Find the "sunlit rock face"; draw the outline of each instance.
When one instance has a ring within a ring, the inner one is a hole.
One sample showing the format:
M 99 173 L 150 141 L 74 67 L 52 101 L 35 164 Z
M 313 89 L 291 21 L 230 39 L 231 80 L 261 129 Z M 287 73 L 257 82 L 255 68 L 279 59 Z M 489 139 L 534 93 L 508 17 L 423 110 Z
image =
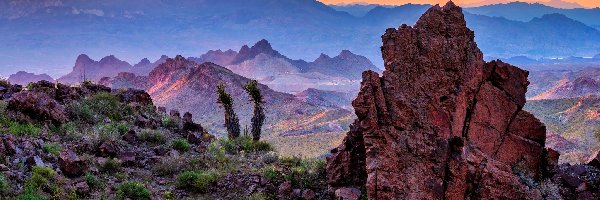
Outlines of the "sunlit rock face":
M 328 182 L 332 188 L 355 187 L 364 187 L 370 199 L 459 199 L 484 197 L 505 199 L 524 198 L 540 199 L 542 194 L 522 183 L 516 173 L 517 168 L 523 176 L 536 179 L 542 176 L 544 165 L 545 126 L 532 115 L 522 110 L 528 83 L 528 72 L 500 61 L 484 62 L 482 54 L 474 41 L 474 32 L 467 28 L 461 8 L 450 2 L 443 7 L 434 6 L 424 13 L 414 27 L 403 25 L 396 29 L 388 29 L 382 37 L 383 42 L 382 51 L 385 67 L 382 77 L 371 71 L 364 72 L 360 92 L 353 105 L 358 117 L 344 141 L 328 159 Z

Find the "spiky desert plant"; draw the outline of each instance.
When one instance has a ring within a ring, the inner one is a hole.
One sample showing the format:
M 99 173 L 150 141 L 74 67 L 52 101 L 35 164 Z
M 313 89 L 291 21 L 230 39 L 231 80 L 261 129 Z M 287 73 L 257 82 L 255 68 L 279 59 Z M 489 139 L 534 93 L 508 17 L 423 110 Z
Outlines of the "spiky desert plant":
M 254 109 L 253 116 L 251 120 L 251 131 L 252 137 L 254 141 L 258 141 L 260 139 L 262 126 L 265 120 L 265 117 L 263 105 L 263 98 L 260 89 L 258 88 L 258 84 L 256 80 L 251 80 L 243 87 L 249 95 L 251 100 L 254 104 Z
M 221 83 L 217 87 L 218 103 L 223 107 L 224 111 L 225 122 L 224 125 L 226 127 L 228 134 L 228 138 L 233 139 L 239 137 L 240 133 L 240 129 L 239 120 L 233 109 L 233 100 L 230 94 L 228 94 L 225 90 L 225 85 Z

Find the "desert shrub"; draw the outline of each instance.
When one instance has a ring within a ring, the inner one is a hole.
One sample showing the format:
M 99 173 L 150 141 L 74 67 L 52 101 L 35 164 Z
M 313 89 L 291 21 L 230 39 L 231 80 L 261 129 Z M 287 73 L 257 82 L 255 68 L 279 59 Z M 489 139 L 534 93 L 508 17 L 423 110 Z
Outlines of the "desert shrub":
M 268 172 L 263 169 L 263 175 L 267 178 L 274 178 L 278 179 L 282 176 L 284 180 L 291 181 L 293 186 L 299 188 L 313 188 L 326 187 L 326 173 L 325 168 L 326 162 L 322 159 L 303 159 L 296 157 L 282 157 L 279 162 L 287 167 L 281 169 L 283 171 L 272 172 Z M 267 168 L 266 170 L 272 170 Z
M 180 128 L 179 127 L 179 122 L 175 119 L 169 116 L 166 116 L 162 118 L 162 123 L 163 127 L 164 127 L 171 130 Z
M 262 141 L 255 141 L 250 136 L 244 135 L 233 139 L 225 138 L 221 138 L 216 141 L 218 145 L 222 146 L 228 154 L 236 154 L 241 151 L 250 152 L 259 152 L 270 151 L 274 149 L 269 143 Z
M 8 127 L 10 122 L 13 121 L 8 116 L 6 111 L 7 103 L 6 101 L 0 101 L 0 127 Z
M 104 141 L 109 140 L 117 140 L 124 134 L 129 130 L 129 126 L 127 124 L 123 123 L 109 123 L 105 124 L 102 124 L 97 126 L 98 131 L 100 138 L 100 140 Z
M 75 102 L 73 103 L 72 103 L 67 106 L 67 110 L 70 115 L 72 119 L 78 120 L 80 121 L 92 123 L 95 122 L 95 114 L 91 107 L 83 102 Z
M 190 150 L 191 146 L 185 139 L 177 139 L 173 141 L 172 145 L 173 149 L 180 151 L 185 152 Z
M 16 199 L 23 200 L 29 200 L 48 199 L 45 197 L 37 194 L 38 190 L 43 187 L 49 188 L 55 193 L 59 189 L 58 186 L 51 184 L 53 180 L 57 173 L 52 169 L 48 167 L 44 167 L 34 166 L 32 169 L 32 173 L 30 177 L 26 180 L 24 189 L 23 193 L 16 197 Z
M 42 148 L 44 152 L 51 154 L 55 156 L 57 156 L 59 155 L 61 150 L 61 146 L 59 144 L 53 143 L 47 143 L 43 144 Z
M 0 196 L 5 196 L 9 192 L 9 188 L 10 189 L 8 180 L 6 179 L 2 173 L 0 173 Z
M 117 193 L 116 191 L 117 199 L 130 199 L 135 200 L 150 199 L 151 194 L 142 183 L 136 182 L 127 182 L 120 184 L 117 188 Z
M 34 136 L 39 135 L 42 129 L 38 126 L 30 123 L 22 123 L 14 122 L 14 121 L 9 123 L 9 133 L 19 136 L 29 135 Z
M 211 185 L 217 182 L 219 177 L 218 173 L 211 171 L 188 171 L 181 173 L 177 178 L 176 183 L 176 187 L 192 191 L 202 192 L 206 192 Z
M 226 165 L 229 161 L 229 160 L 226 156 L 226 152 L 225 148 L 215 141 L 208 145 L 208 151 L 211 157 L 212 157 L 216 160 L 218 164 L 222 165 Z
M 104 161 L 104 162 L 100 164 L 99 169 L 101 172 L 108 173 L 114 173 L 120 171 L 122 164 L 122 163 L 119 159 L 115 158 L 109 158 Z
M 161 132 L 152 130 L 142 130 L 142 132 L 138 135 L 140 139 L 140 140 L 153 144 L 161 144 L 166 142 L 166 138 L 165 137 Z
M 279 175 L 279 173 L 275 167 L 270 165 L 268 166 L 267 166 L 262 169 L 263 173 L 263 177 L 267 178 L 267 179 L 272 181 L 277 179 Z
M 91 189 L 95 189 L 100 188 L 104 185 L 100 179 L 96 176 L 90 173 L 87 173 L 84 177 L 85 182 L 86 182 Z
M 107 117 L 113 120 L 119 121 L 123 117 L 121 114 L 122 108 L 120 105 L 119 99 L 116 96 L 106 92 L 101 92 L 90 97 L 84 100 L 84 104 L 86 104 L 93 112 Z
M 270 151 L 272 152 L 268 152 L 262 155 L 261 158 L 264 163 L 269 164 L 277 162 L 279 158 L 279 156 L 276 152 Z
M 167 157 L 163 159 L 162 159 L 156 164 L 151 169 L 153 173 L 159 176 L 168 176 L 173 175 L 178 173 L 183 169 L 185 164 L 184 160 L 183 160 L 179 158 Z
M 77 124 L 74 122 L 66 122 L 68 123 L 64 123 L 57 127 L 56 126 L 52 127 L 51 126 L 51 131 L 60 135 L 69 140 L 72 140 L 80 138 L 81 136 L 80 132 L 78 130 Z

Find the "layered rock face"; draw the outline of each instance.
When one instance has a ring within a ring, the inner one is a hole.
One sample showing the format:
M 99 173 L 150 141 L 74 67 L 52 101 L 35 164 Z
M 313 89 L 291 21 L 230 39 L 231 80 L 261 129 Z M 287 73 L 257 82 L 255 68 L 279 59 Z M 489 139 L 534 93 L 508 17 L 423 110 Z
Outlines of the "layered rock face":
M 516 173 L 535 180 L 543 175 L 545 167 L 545 126 L 532 115 L 522 110 L 525 100 L 528 72 L 500 61 L 484 62 L 482 54 L 474 41 L 474 33 L 467 28 L 461 8 L 450 2 L 443 7 L 433 6 L 419 20 L 414 27 L 403 25 L 397 29 L 388 29 L 382 37 L 383 42 L 382 51 L 385 67 L 382 77 L 371 71 L 364 72 L 360 93 L 353 103 L 358 118 L 353 124 L 342 145 L 333 150 L 328 160 L 328 183 L 334 188 L 353 186 L 366 188 L 369 199 L 459 199 L 482 197 L 500 199 L 543 198 L 539 192 L 522 183 Z

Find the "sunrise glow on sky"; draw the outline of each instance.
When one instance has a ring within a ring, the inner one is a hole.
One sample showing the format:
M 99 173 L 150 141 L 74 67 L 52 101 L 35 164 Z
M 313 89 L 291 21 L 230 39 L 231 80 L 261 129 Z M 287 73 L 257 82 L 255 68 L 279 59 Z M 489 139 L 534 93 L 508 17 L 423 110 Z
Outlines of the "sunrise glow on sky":
M 326 4 L 336 4 L 359 3 L 369 3 L 373 4 L 396 5 L 400 5 L 409 3 L 418 4 L 445 4 L 448 0 L 318 0 Z M 454 0 L 454 2 L 460 5 L 474 5 L 472 6 L 480 5 L 484 5 L 497 3 L 501 3 L 512 2 L 507 0 Z M 576 3 L 589 8 L 596 7 L 600 7 L 600 0 L 562 0 L 563 2 Z M 561 0 L 518 0 L 524 2 L 540 2 L 559 1 Z

